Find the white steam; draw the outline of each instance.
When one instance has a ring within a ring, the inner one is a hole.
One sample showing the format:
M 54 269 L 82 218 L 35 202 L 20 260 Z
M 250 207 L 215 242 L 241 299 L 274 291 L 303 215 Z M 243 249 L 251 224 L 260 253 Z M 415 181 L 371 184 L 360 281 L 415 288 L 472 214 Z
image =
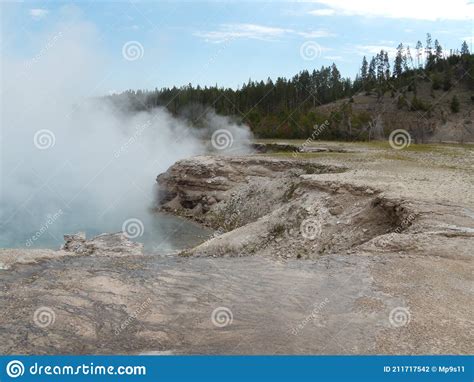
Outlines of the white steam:
M 184 121 L 174 118 L 164 109 L 132 114 L 119 110 L 108 101 L 93 97 L 101 83 L 109 75 L 107 61 L 99 42 L 99 34 L 92 24 L 77 21 L 71 24 L 60 25 L 56 30 L 38 38 L 36 55 L 25 59 L 3 57 L 2 96 L 2 131 L 0 215 L 1 222 L 0 245 L 22 245 L 15 242 L 39 234 L 60 239 L 69 226 L 84 230 L 96 226 L 98 230 L 120 230 L 123 219 L 134 217 L 152 205 L 155 178 L 177 160 L 206 152 L 208 142 Z M 237 141 L 247 137 L 248 129 L 225 123 L 221 116 L 208 115 L 208 125 L 212 130 L 216 129 L 214 121 L 220 126 L 230 128 Z M 53 215 L 65 220 L 50 223 Z M 66 219 L 73 219 L 75 224 L 67 224 Z

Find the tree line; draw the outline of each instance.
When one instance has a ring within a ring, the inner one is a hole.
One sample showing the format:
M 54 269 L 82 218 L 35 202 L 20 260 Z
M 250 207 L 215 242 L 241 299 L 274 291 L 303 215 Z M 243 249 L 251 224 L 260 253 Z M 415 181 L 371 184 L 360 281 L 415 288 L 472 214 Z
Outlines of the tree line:
M 309 137 L 315 124 L 321 124 L 327 120 L 331 121 L 331 127 L 345 125 L 347 128 L 331 128 L 321 132 L 321 139 L 367 139 L 367 132 L 361 134 L 362 127 L 370 124 L 372 116 L 365 112 L 353 113 L 350 104 L 353 95 L 363 92 L 368 95 L 375 95 L 379 100 L 389 91 L 393 97 L 397 93 L 399 108 L 406 107 L 412 110 L 429 108 L 417 96 L 417 89 L 421 82 L 431 81 L 434 90 L 442 89 L 448 91 L 453 85 L 454 81 L 460 80 L 474 90 L 474 56 L 470 53 L 466 40 L 462 44 L 461 49 L 445 51 L 436 39 L 433 44 L 431 36 L 428 32 L 424 46 L 419 40 L 412 53 L 411 48 L 400 43 L 397 48 L 394 60 L 390 62 L 388 52 L 382 50 L 368 60 L 364 55 L 359 71 L 354 80 L 342 77 L 335 63 L 311 71 L 303 70 L 291 78 L 279 77 L 275 80 L 257 81 L 250 80 L 237 89 L 214 86 L 188 86 L 156 89 L 152 91 L 132 90 L 110 96 L 116 104 L 125 105 L 134 111 L 148 110 L 159 106 L 167 108 L 172 114 L 186 118 L 199 127 L 203 122 L 206 111 L 212 108 L 219 114 L 233 117 L 239 121 L 248 125 L 256 136 L 262 138 L 304 138 Z M 316 107 L 342 99 L 349 99 L 339 110 L 325 113 L 317 111 Z M 405 98 L 407 90 L 415 95 L 410 100 Z M 456 108 L 459 112 L 459 100 L 455 100 L 457 104 Z M 348 121 L 348 108 L 351 116 Z

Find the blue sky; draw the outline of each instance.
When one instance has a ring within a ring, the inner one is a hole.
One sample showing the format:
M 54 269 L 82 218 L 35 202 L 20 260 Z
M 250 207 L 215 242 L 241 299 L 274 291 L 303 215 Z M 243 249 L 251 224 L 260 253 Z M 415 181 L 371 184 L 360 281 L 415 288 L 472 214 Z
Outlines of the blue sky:
M 161 2 L 133 1 L 60 2 L 56 1 L 2 2 L 2 55 L 27 60 L 38 54 L 37 36 L 53 35 L 58 26 L 78 22 L 92 26 L 94 43 L 101 55 L 107 57 L 108 73 L 96 91 L 100 93 L 134 88 L 151 89 L 157 87 L 189 84 L 238 86 L 250 78 L 260 80 L 268 77 L 291 76 L 303 69 L 311 70 L 335 62 L 345 76 L 355 77 L 363 55 L 371 56 L 381 49 L 393 51 L 400 41 L 413 48 L 419 38 L 424 43 L 426 32 L 438 39 L 443 47 L 458 49 L 465 38 L 472 47 L 474 22 L 474 4 L 466 0 L 434 1 L 419 0 L 379 1 L 371 0 L 320 0 L 309 2 L 264 2 L 210 1 L 206 2 L 174 1 Z M 126 56 L 133 53 L 133 47 L 138 56 Z M 131 46 L 131 53 L 123 46 Z

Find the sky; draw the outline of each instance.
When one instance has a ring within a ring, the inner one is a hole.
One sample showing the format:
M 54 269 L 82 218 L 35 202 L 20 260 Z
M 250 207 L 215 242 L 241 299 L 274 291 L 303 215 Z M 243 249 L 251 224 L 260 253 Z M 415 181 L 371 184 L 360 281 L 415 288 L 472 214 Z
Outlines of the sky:
M 354 79 L 364 55 L 370 57 L 385 48 L 392 55 L 399 42 L 414 48 L 418 39 L 424 43 L 427 31 L 446 48 L 459 48 L 465 39 L 472 51 L 474 28 L 474 2 L 470 0 L 435 1 L 431 0 L 319 0 L 307 2 L 259 1 L 97 1 L 43 1 L 1 2 L 1 54 L 30 65 L 41 60 L 53 50 L 56 42 L 65 36 L 69 30 L 79 24 L 84 38 L 90 40 L 98 57 L 108 64 L 90 94 L 108 94 L 129 89 L 149 89 L 187 85 L 217 85 L 236 88 L 249 79 L 260 80 L 282 76 L 290 77 L 304 69 L 312 70 L 335 63 L 344 75 Z

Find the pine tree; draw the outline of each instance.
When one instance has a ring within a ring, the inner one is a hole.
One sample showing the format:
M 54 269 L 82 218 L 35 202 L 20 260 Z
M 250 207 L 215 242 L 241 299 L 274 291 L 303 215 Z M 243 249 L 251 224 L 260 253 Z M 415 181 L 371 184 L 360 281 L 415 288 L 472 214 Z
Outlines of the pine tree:
M 361 78 L 364 83 L 367 79 L 368 73 L 368 63 L 365 56 L 364 56 L 362 61 L 361 72 Z
M 413 60 L 410 49 L 410 46 L 407 46 L 406 52 L 405 67 L 405 71 L 408 71 L 409 67 L 408 66 L 409 64 L 412 69 L 413 67 Z
M 340 98 L 343 94 L 343 86 L 341 80 L 341 75 L 335 64 L 333 63 L 331 67 L 331 72 L 330 85 L 332 88 L 333 93 L 332 96 L 334 100 Z
M 417 60 L 418 68 L 421 68 L 422 64 L 421 59 L 422 55 L 422 51 L 423 47 L 421 42 L 419 39 L 416 45 L 417 56 Z
M 470 54 L 467 42 L 464 40 L 461 47 L 461 56 L 468 55 Z
M 361 79 L 362 89 L 367 90 L 368 84 L 368 78 L 369 74 L 368 72 L 369 68 L 368 67 L 368 63 L 366 57 L 364 56 L 362 61 L 360 77 Z
M 385 80 L 387 80 L 387 82 L 390 78 L 390 63 L 388 55 L 388 52 L 384 52 L 383 63 L 384 66 Z
M 375 59 L 377 68 L 377 79 L 380 84 L 384 79 L 384 74 L 385 70 L 384 65 L 384 52 L 382 49 L 379 54 L 377 54 Z
M 441 61 L 442 57 L 442 48 L 437 39 L 436 39 L 434 44 L 435 48 L 435 53 L 436 61 L 437 63 Z
M 376 80 L 376 60 L 373 56 L 372 58 L 369 65 L 368 76 L 368 80 L 369 86 L 373 86 Z
M 394 63 L 393 75 L 398 78 L 402 75 L 404 67 L 403 66 L 403 45 L 404 44 L 400 43 L 397 48 L 397 51 Z
M 430 33 L 427 33 L 426 38 L 425 52 L 426 54 L 426 68 L 430 68 L 432 65 L 434 60 L 434 56 L 432 50 L 432 38 Z

